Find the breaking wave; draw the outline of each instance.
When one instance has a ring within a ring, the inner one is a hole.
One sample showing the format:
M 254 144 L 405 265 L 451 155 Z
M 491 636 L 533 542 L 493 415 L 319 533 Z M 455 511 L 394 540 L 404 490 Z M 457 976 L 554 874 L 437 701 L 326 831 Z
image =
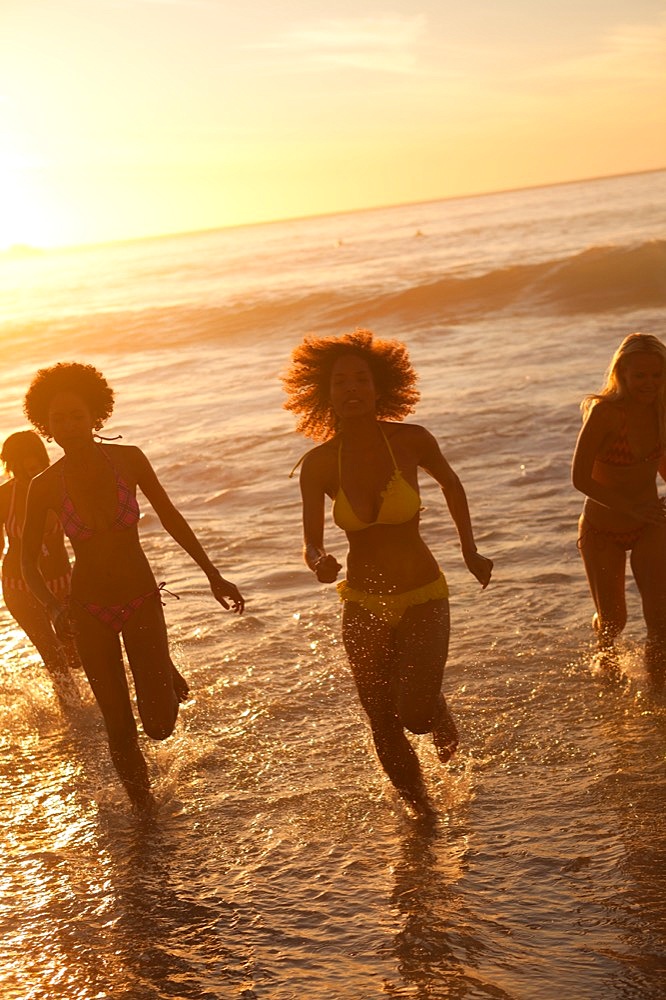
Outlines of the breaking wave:
M 401 286 L 359 284 L 304 292 L 273 293 L 270 287 L 250 298 L 205 306 L 175 303 L 131 310 L 111 310 L 64 316 L 45 322 L 16 324 L 6 332 L 16 344 L 26 343 L 35 348 L 64 339 L 70 352 L 93 343 L 110 351 L 175 347 L 183 343 L 219 341 L 237 338 L 270 340 L 271 331 L 343 330 L 391 318 L 423 322 L 451 322 L 477 319 L 499 312 L 525 315 L 547 313 L 567 314 L 666 307 L 666 240 L 654 240 L 637 245 L 593 247 L 569 256 L 533 263 L 518 263 L 480 274 L 445 274 L 441 277 L 411 284 L 400 275 Z

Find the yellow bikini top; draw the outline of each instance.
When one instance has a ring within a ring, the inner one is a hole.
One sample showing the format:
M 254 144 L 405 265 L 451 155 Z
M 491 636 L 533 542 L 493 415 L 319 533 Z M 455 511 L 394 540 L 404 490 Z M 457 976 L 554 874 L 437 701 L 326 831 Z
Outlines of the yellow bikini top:
M 338 464 L 339 488 L 334 500 L 332 509 L 334 522 L 347 533 L 362 530 L 377 524 L 399 524 L 409 522 L 421 509 L 420 495 L 404 478 L 397 464 L 389 442 L 382 429 L 382 433 L 394 466 L 394 471 L 381 495 L 382 499 L 376 520 L 372 522 L 364 522 L 355 513 L 342 487 L 342 463 L 341 459 L 342 441 L 338 448 Z

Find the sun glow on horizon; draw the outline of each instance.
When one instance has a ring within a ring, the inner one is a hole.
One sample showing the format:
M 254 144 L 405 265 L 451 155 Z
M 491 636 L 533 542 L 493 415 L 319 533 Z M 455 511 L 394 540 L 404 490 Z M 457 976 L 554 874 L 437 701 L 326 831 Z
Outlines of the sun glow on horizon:
M 54 215 L 54 205 L 39 189 L 29 171 L 20 165 L 8 163 L 6 157 L 1 157 L 0 165 L 0 251 L 23 246 L 46 247 L 56 245 L 63 239 L 63 230 L 58 227 Z
M 480 0 L 453 11 L 426 0 L 415 10 L 410 0 L 396 0 L 381 14 L 362 0 L 353 13 L 343 2 L 319 6 L 308 0 L 291 0 L 285 11 L 257 0 L 245 12 L 202 0 L 60 0 L 4 0 L 0 36 L 0 251 L 20 244 L 44 248 L 138 238 L 398 204 L 666 168 L 666 19 L 662 0 L 616 0 L 602 7 L 562 0 L 577 25 L 541 0 L 508 0 L 500 9 Z

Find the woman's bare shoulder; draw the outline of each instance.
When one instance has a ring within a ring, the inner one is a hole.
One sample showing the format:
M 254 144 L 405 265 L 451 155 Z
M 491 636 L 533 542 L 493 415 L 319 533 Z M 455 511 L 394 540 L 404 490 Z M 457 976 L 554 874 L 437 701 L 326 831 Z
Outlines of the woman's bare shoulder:
M 136 483 L 141 476 L 150 466 L 149 460 L 143 451 L 137 445 L 117 444 L 104 444 L 105 453 L 116 471 L 128 484 L 132 482 Z
M 60 501 L 62 492 L 62 464 L 62 458 L 49 466 L 30 481 L 29 493 L 33 504 L 37 501 L 53 508 Z
M 313 471 L 319 469 L 326 469 L 334 459 L 337 453 L 335 439 L 329 439 L 329 440 L 307 451 L 301 460 L 301 465 L 303 470 L 308 469 Z
M 602 426 L 609 430 L 613 430 L 619 426 L 622 420 L 622 406 L 619 400 L 601 399 L 592 403 L 586 415 L 585 422 L 598 426 Z
M 414 423 L 394 422 L 383 422 L 382 427 L 387 438 L 392 444 L 405 447 L 407 449 L 414 447 L 422 447 L 424 442 L 429 442 L 435 440 L 433 434 L 423 425 Z
M 10 479 L 0 485 L 0 521 L 4 522 L 8 512 L 14 485 L 14 481 Z
M 114 461 L 133 461 L 145 457 L 141 449 L 137 445 L 108 443 L 103 445 L 107 455 Z

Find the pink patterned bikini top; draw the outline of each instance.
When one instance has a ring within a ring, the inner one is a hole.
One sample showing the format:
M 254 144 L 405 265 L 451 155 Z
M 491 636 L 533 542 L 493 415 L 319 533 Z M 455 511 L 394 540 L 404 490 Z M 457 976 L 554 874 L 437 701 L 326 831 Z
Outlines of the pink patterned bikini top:
M 107 454 L 102 451 L 114 470 L 118 505 L 116 516 L 108 529 L 115 531 L 120 531 L 132 527 L 137 524 L 140 515 L 139 506 L 136 498 L 115 468 Z M 60 518 L 64 532 L 70 540 L 87 540 L 100 531 L 85 524 L 79 516 L 67 491 L 64 475 L 64 468 L 60 467 L 63 490 Z

